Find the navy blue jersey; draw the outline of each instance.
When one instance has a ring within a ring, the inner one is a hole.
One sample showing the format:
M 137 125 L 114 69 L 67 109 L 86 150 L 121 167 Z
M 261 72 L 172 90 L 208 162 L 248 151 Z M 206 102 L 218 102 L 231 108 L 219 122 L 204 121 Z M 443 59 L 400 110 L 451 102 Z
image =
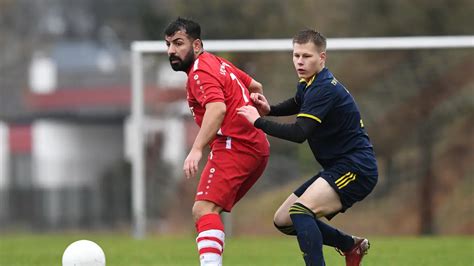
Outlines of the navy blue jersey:
M 316 159 L 324 168 L 328 168 L 337 163 L 345 163 L 353 165 L 364 175 L 374 176 L 378 175 L 376 161 L 371 142 L 364 128 L 359 110 L 352 96 L 347 90 L 333 75 L 327 68 L 325 68 L 308 82 L 302 81 L 298 84 L 295 99 L 296 103 L 300 106 L 298 117 L 304 117 L 316 120 L 320 125 L 308 139 L 310 147 Z

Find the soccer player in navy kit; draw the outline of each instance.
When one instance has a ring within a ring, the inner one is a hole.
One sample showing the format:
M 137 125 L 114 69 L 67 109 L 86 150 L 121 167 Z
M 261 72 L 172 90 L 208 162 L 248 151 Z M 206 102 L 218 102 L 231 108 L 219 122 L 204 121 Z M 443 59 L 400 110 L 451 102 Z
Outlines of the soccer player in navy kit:
M 357 106 L 352 96 L 325 66 L 326 54 L 326 38 L 321 34 L 313 30 L 302 30 L 293 38 L 293 63 L 300 79 L 295 96 L 279 104 L 270 106 L 263 94 L 254 93 L 250 96 L 256 107 L 245 106 L 238 109 L 238 113 L 269 135 L 295 142 L 301 143 L 307 140 L 315 158 L 324 169 L 311 178 L 292 193 L 275 213 L 274 224 L 282 232 L 289 235 L 296 235 L 306 265 L 325 265 L 322 249 L 323 244 L 335 247 L 345 258 L 347 266 L 358 266 L 369 247 L 369 240 L 349 235 L 321 221 L 320 217 L 325 217 L 329 220 L 337 214 L 344 212 L 355 203 L 365 198 L 373 189 L 377 182 L 378 175 L 375 154 L 365 129 Z M 283 124 L 265 119 L 259 116 L 285 116 L 297 114 L 296 122 L 292 124 Z

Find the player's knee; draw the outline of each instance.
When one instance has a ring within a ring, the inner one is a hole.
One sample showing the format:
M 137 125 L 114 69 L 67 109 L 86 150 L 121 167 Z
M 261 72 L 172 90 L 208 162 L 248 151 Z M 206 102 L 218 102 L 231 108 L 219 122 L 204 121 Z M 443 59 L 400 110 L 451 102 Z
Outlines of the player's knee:
M 277 211 L 274 216 L 273 221 L 276 227 L 277 226 L 282 226 L 289 225 L 291 224 L 291 220 L 288 212 L 283 212 Z
M 275 213 L 273 221 L 274 223 L 275 228 L 281 232 L 287 235 L 295 235 L 296 232 L 292 224 L 291 219 L 288 212 L 283 212 L 279 210 Z
M 195 221 L 199 220 L 199 218 L 206 214 L 205 209 L 201 206 L 197 204 L 194 204 L 192 208 L 192 212 L 193 220 Z
M 211 213 L 219 213 L 223 209 L 211 202 L 205 201 L 198 201 L 196 202 L 195 202 L 192 208 L 192 214 L 194 221 L 195 221 L 199 220 L 202 216 Z

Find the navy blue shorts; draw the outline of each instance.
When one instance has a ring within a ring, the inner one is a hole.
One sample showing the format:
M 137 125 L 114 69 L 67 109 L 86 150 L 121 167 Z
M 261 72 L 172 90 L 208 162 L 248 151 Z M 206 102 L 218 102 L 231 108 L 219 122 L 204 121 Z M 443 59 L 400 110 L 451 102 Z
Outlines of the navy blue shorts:
M 294 194 L 299 197 L 303 194 L 310 185 L 318 178 L 324 178 L 338 194 L 341 200 L 342 208 L 339 212 L 326 216 L 326 218 L 331 219 L 340 212 L 343 213 L 355 203 L 362 200 L 372 191 L 376 184 L 378 177 L 376 176 L 365 176 L 358 174 L 354 168 L 339 164 L 336 165 L 327 170 L 323 170 L 308 180 L 295 190 Z

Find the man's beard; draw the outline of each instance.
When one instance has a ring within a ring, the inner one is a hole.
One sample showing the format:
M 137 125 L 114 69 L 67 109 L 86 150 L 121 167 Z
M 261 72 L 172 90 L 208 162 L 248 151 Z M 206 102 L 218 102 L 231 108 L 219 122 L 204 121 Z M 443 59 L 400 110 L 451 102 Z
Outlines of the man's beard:
M 190 68 L 194 61 L 194 54 L 192 48 L 186 55 L 184 59 L 182 60 L 178 57 L 173 55 L 169 56 L 170 65 L 174 71 L 181 71 L 188 72 L 186 71 Z M 173 60 L 177 60 L 179 62 L 176 62 L 172 63 Z

